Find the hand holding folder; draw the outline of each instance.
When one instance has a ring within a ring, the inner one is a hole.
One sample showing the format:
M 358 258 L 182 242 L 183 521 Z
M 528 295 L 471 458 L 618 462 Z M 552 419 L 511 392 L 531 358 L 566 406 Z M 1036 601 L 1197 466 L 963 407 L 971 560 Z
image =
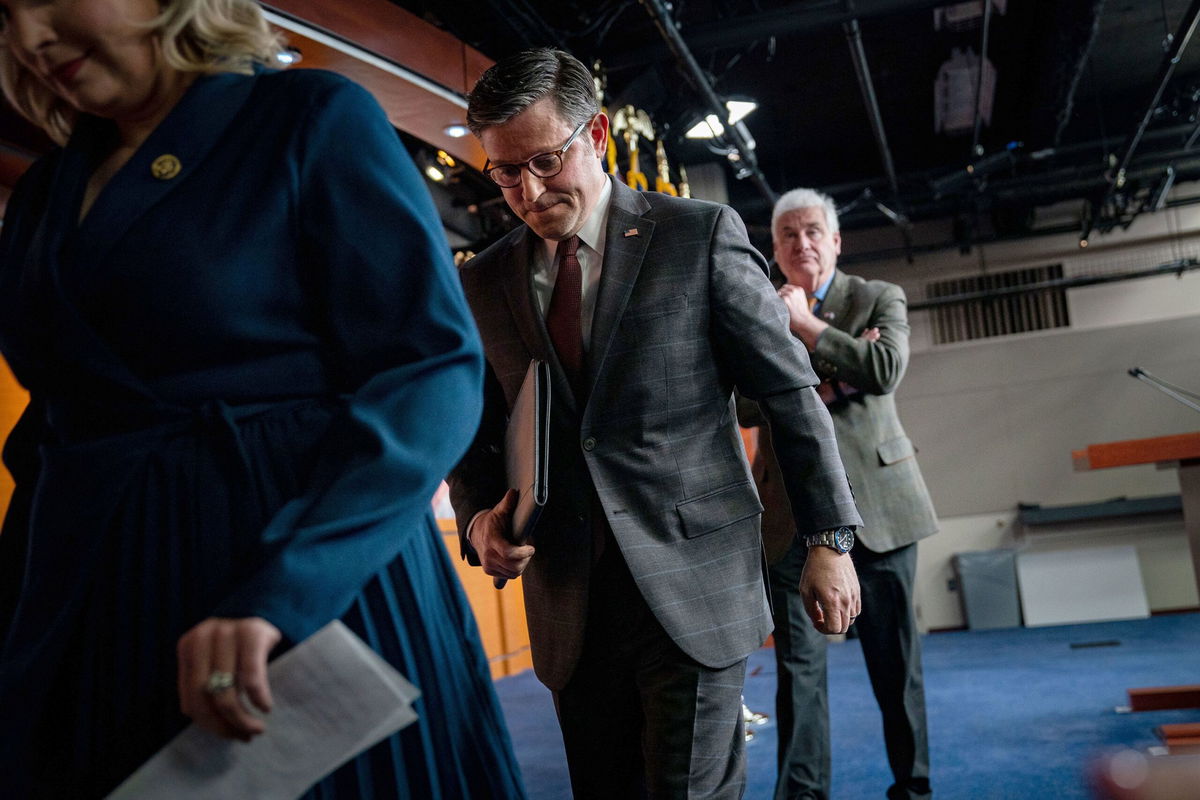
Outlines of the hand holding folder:
M 521 388 L 518 393 L 506 428 L 505 445 L 505 460 L 508 486 L 518 492 L 517 506 L 512 516 L 510 535 L 512 544 L 525 544 L 531 541 L 534 529 L 548 498 L 548 460 L 550 409 L 551 403 L 549 366 L 547 362 L 533 359 L 530 364 Z M 497 577 L 493 581 L 496 588 L 502 589 L 507 579 Z

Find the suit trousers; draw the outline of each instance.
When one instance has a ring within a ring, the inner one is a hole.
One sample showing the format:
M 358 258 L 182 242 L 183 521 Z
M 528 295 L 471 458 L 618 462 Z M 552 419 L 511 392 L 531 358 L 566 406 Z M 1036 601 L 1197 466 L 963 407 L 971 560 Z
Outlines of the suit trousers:
M 851 551 L 862 589 L 863 610 L 853 627 L 860 642 L 872 688 L 882 715 L 885 744 L 894 782 L 887 792 L 888 800 L 912 800 L 931 797 L 927 729 L 919 635 L 911 603 L 916 561 L 916 543 L 884 553 L 873 553 L 860 543 Z M 779 734 L 777 754 L 779 773 L 774 800 L 829 800 L 831 779 L 829 716 L 825 636 L 816 631 L 806 613 L 798 587 L 808 549 L 798 540 L 770 571 L 775 630 L 774 634 L 777 671 L 776 717 Z
M 610 532 L 602 554 L 593 569 L 583 652 L 571 680 L 553 696 L 565 745 L 574 800 L 698 799 L 737 800 L 745 790 L 745 741 L 741 705 L 746 659 L 722 669 L 706 668 L 683 653 L 667 635 L 643 599 Z

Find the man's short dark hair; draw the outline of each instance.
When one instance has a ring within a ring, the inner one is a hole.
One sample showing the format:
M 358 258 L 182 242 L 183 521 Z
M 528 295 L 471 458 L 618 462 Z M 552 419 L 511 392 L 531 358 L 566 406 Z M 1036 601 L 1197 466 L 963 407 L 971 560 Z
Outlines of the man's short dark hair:
M 470 93 L 467 114 L 467 125 L 476 136 L 485 129 L 505 123 L 542 99 L 549 97 L 554 100 L 558 112 L 565 122 L 574 127 L 594 116 L 599 110 L 593 77 L 588 69 L 578 60 L 565 51 L 549 48 L 534 48 L 521 51 L 496 63 L 481 76 Z

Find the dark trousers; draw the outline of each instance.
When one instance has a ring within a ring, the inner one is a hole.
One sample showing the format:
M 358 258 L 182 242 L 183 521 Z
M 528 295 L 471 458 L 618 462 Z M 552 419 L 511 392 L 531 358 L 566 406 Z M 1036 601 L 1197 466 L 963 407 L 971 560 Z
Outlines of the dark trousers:
M 716 800 L 737 800 L 745 790 L 745 751 L 741 699 L 745 675 L 745 659 L 723 669 L 709 669 L 686 656 L 665 633 L 642 598 L 617 547 L 611 540 L 593 571 L 586 636 L 580 663 L 568 684 L 554 695 L 575 799 L 615 800 L 709 798 Z
M 886 553 L 874 553 L 858 543 L 852 551 L 861 586 L 863 611 L 853 625 L 861 644 L 873 691 L 881 711 L 886 749 L 894 781 L 886 796 L 891 800 L 905 800 L 931 797 L 927 729 L 919 637 L 912 608 L 912 592 L 916 561 L 915 543 Z M 774 800 L 829 800 L 831 768 L 825 636 L 816 631 L 806 613 L 797 587 L 808 549 L 798 542 L 770 571 L 775 628 L 774 635 L 778 682 L 776 700 L 779 775 Z

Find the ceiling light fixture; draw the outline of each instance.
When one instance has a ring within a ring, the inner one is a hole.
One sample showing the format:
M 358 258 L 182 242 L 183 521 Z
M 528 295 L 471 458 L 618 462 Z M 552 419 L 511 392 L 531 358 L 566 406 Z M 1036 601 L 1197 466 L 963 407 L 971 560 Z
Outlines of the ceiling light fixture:
M 302 55 L 299 49 L 292 47 L 286 47 L 278 51 L 275 56 L 276 61 L 285 66 L 292 66 L 302 61 Z
M 454 123 L 446 126 L 443 130 L 444 134 L 452 138 L 463 138 L 469 133 L 469 129 L 464 125 L 460 123 Z
M 757 102 L 750 100 L 728 100 L 725 104 L 729 112 L 728 123 L 735 124 L 743 119 L 757 108 Z
M 685 133 L 685 137 L 691 139 L 709 139 L 722 136 L 725 130 L 723 122 L 714 114 L 708 114 L 705 118 L 694 125 Z M 728 113 L 725 123 L 733 125 L 740 122 L 757 108 L 757 102 L 750 100 L 729 100 L 725 102 Z
M 724 127 L 715 114 L 709 114 L 704 119 L 697 123 L 686 132 L 685 137 L 691 139 L 709 139 L 718 137 L 724 134 Z

